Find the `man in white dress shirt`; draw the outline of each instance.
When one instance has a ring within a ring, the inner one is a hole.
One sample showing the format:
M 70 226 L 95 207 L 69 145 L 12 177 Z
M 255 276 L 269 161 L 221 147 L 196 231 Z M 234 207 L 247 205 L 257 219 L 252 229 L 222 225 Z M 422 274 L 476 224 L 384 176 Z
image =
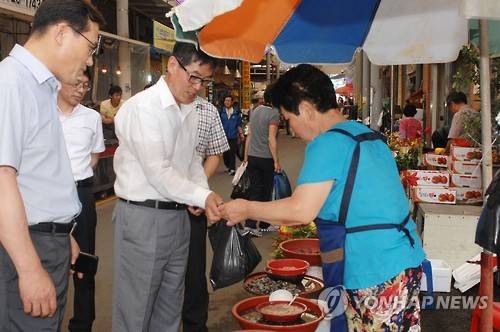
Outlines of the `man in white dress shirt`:
M 194 101 L 199 91 L 210 84 L 216 60 L 197 50 L 192 44 L 177 43 L 167 64 L 166 74 L 153 86 L 137 94 L 125 102 L 115 118 L 115 126 L 120 145 L 115 154 L 114 167 L 116 175 L 115 192 L 120 199 L 115 208 L 113 220 L 115 224 L 114 249 L 113 316 L 113 332 L 160 331 L 177 331 L 180 323 L 186 266 L 188 255 L 190 224 L 186 208 L 197 215 L 204 208 L 208 220 L 213 222 L 220 219 L 217 206 L 224 202 L 220 196 L 209 190 L 200 155 L 195 150 L 197 143 L 198 114 L 195 109 Z
M 76 219 L 76 227 L 73 234 L 82 252 L 95 254 L 95 233 L 97 219 L 94 194 L 92 190 L 93 180 L 93 170 L 97 166 L 99 154 L 105 150 L 101 120 L 99 113 L 80 104 L 81 100 L 90 89 L 90 72 L 88 67 L 78 84 L 62 84 L 58 96 L 58 111 L 65 139 L 67 152 L 70 159 L 73 176 L 77 189 L 79 199 L 82 205 L 82 211 Z M 95 318 L 95 280 L 94 275 L 85 275 L 81 276 L 74 274 L 73 278 L 74 282 L 74 316 L 70 319 L 68 328 L 70 332 L 91 331 L 93 322 Z

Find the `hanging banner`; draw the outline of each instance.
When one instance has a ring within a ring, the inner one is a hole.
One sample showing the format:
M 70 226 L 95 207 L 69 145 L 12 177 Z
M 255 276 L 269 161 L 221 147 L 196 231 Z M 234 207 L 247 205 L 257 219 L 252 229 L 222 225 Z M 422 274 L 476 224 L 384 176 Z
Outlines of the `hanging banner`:
M 242 104 L 241 108 L 244 109 L 249 109 L 250 107 L 251 90 L 250 69 L 250 62 L 246 61 L 242 61 L 242 70 L 241 74 L 242 78 Z
M 23 14 L 34 16 L 34 15 L 36 11 L 43 1 L 44 0 L 0 0 L 0 8 L 4 8 L 7 9 Z
M 156 21 L 153 21 L 154 33 L 154 47 L 160 48 L 165 50 L 169 52 L 172 52 L 175 42 L 175 35 L 174 30 Z

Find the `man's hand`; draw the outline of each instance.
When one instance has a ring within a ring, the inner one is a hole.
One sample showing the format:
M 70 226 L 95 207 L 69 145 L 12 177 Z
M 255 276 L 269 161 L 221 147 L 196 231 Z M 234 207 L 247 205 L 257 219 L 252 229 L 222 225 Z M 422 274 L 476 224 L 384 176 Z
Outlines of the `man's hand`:
M 75 264 L 76 261 L 80 253 L 80 249 L 79 246 L 76 241 L 72 235 L 70 235 L 71 253 L 71 265 Z M 80 279 L 84 278 L 83 277 L 83 273 L 79 272 L 77 272 L 77 277 Z M 71 273 L 74 273 L 74 271 L 71 271 Z
M 199 216 L 204 213 L 205 210 L 201 208 L 191 206 L 187 206 L 189 207 L 187 208 L 190 213 L 195 216 Z
M 278 160 L 277 159 L 274 163 L 274 170 L 276 173 L 280 173 L 282 169 L 281 170 L 281 166 Z
M 219 206 L 219 211 L 222 217 L 228 221 L 227 224 L 228 226 L 232 226 L 244 221 L 248 218 L 248 201 L 241 199 L 237 199 L 232 201 L 225 203 Z
M 205 206 L 205 210 L 207 218 L 207 221 L 211 224 L 216 222 L 220 220 L 221 218 L 218 207 L 219 205 L 223 204 L 223 200 L 221 196 L 220 196 L 214 192 L 212 192 L 206 199 Z
M 19 290 L 25 313 L 35 317 L 52 317 L 55 313 L 57 308 L 56 295 L 56 291 L 53 282 L 47 272 L 40 266 L 34 270 L 25 272 L 19 274 Z

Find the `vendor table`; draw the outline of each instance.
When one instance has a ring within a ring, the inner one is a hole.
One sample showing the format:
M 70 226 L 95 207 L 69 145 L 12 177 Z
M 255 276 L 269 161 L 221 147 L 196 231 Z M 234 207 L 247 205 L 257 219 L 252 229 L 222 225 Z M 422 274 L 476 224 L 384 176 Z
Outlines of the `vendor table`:
M 422 236 L 424 250 L 428 258 L 433 259 L 440 259 L 446 261 L 453 270 L 466 262 L 482 251 L 481 247 L 474 243 L 477 223 L 482 209 L 480 206 L 452 205 L 422 203 L 418 204 L 416 221 L 417 225 L 417 231 Z

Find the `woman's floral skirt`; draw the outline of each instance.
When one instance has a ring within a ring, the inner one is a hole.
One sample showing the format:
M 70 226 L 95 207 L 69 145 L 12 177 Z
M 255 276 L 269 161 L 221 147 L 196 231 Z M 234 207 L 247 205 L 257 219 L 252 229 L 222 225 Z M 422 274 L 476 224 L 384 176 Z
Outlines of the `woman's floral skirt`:
M 407 269 L 395 277 L 379 285 L 370 288 L 347 290 L 348 301 L 349 301 L 346 311 L 349 331 L 356 332 L 401 332 L 406 331 L 415 332 L 420 331 L 420 305 L 418 296 L 420 289 L 420 282 L 422 275 L 422 267 Z

